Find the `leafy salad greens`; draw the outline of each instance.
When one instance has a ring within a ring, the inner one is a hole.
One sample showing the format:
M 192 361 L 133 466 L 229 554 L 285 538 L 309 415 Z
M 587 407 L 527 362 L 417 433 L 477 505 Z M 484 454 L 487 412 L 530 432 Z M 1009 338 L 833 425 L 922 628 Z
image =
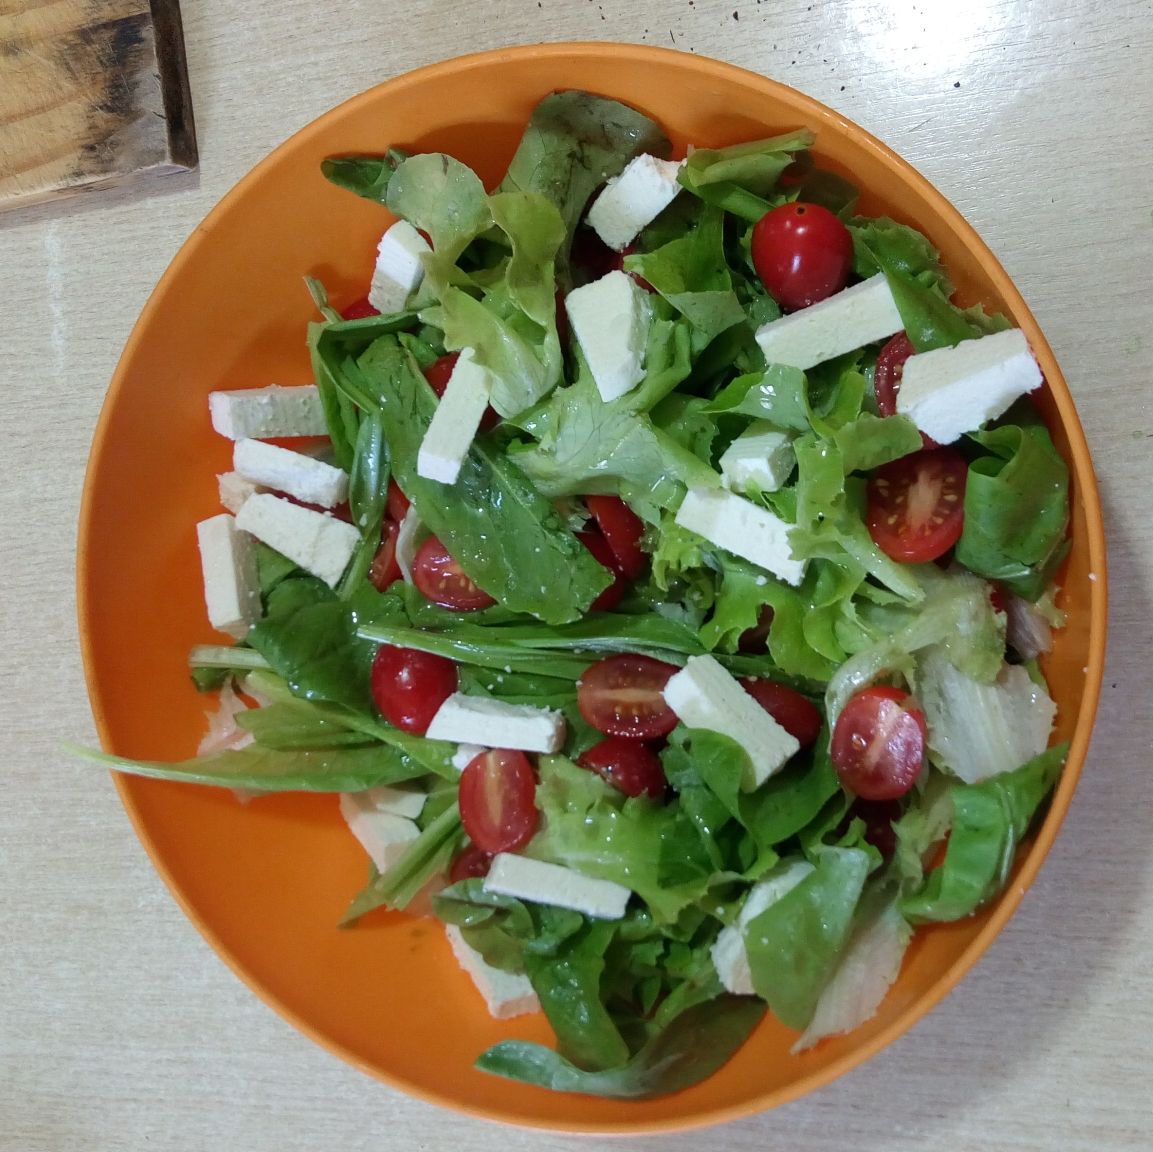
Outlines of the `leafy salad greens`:
M 800 1033 L 799 1047 L 857 1026 L 879 1007 L 915 926 L 968 917 L 1002 891 L 1021 841 L 1060 774 L 1066 747 L 1048 745 L 1053 712 L 1039 664 L 1006 633 L 1005 596 L 1060 623 L 1051 601 L 1068 521 L 1067 469 L 1027 400 L 956 443 L 968 467 L 961 536 L 941 563 L 898 561 L 877 546 L 866 519 L 875 471 L 922 449 L 921 432 L 906 414 L 881 414 L 875 389 L 880 341 L 801 369 L 767 361 L 754 334 L 783 311 L 759 278 L 749 247 L 753 227 L 771 209 L 797 201 L 823 205 L 852 236 L 851 279 L 885 277 L 914 351 L 924 354 L 1006 328 L 1003 318 L 954 306 L 947 272 L 929 241 L 903 223 L 854 215 L 855 188 L 812 164 L 809 131 L 691 153 L 676 175 L 682 191 L 642 229 L 616 265 L 645 288 L 647 319 L 640 384 L 606 401 L 558 302 L 605 270 L 589 260 L 588 201 L 636 157 L 669 152 L 661 127 L 638 112 L 593 94 L 561 91 L 540 102 L 502 182 L 490 192 L 464 163 L 441 154 L 340 157 L 324 162 L 325 177 L 410 223 L 427 241 L 422 277 L 399 311 L 344 319 L 317 283 L 310 285 L 322 315 L 307 335 L 335 463 L 349 474 L 348 510 L 360 540 L 339 580 L 329 584 L 266 545 L 256 545 L 261 617 L 238 645 L 198 648 L 191 661 L 200 687 L 225 690 L 232 729 L 219 746 L 179 765 L 98 758 L 120 770 L 259 792 L 290 790 L 354 794 L 394 784 L 428 795 L 403 846 L 352 901 L 345 922 L 431 894 L 433 910 L 493 971 L 526 979 L 556 1035 L 556 1050 L 509 1040 L 477 1056 L 482 1070 L 555 1090 L 637 1099 L 676 1091 L 714 1073 L 742 1045 L 766 1011 Z M 467 847 L 456 742 L 406 730 L 383 716 L 371 683 L 381 644 L 447 658 L 465 695 L 564 715 L 564 738 L 534 759 L 534 832 L 517 852 L 629 890 L 626 912 L 614 919 L 488 889 L 483 874 L 449 875 Z M 749 751 L 730 734 L 680 723 L 652 747 L 668 787 L 632 796 L 580 761 L 603 737 L 578 702 L 578 684 L 599 661 L 624 653 L 679 668 L 711 655 L 729 675 L 783 684 L 816 711 L 821 732 L 754 788 L 746 788 Z M 792 584 L 681 524 L 676 512 L 689 489 L 722 489 L 718 460 L 750 428 L 782 433 L 795 459 L 780 486 L 746 485 L 742 495 L 783 522 L 804 578 Z M 895 686 L 923 708 L 928 743 L 913 786 L 887 802 L 863 800 L 842 782 L 829 737 L 854 694 L 871 685 Z M 463 348 L 490 372 L 495 421 L 473 439 L 452 485 L 423 475 L 417 459 L 440 401 L 423 372 Z M 390 484 L 490 605 L 467 613 L 432 603 L 410 580 L 376 580 L 382 530 L 391 527 Z M 617 498 L 642 524 L 643 567 L 609 610 L 591 610 L 617 578 L 583 541 L 593 496 Z

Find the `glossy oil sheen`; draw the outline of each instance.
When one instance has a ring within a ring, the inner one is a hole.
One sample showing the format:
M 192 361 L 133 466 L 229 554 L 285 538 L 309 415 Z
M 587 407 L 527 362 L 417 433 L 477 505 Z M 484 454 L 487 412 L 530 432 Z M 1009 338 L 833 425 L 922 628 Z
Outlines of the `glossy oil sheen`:
M 303 330 L 314 314 L 301 277 L 318 275 L 341 305 L 363 296 L 385 212 L 324 182 L 319 161 L 332 153 L 381 151 L 388 145 L 453 153 L 493 182 L 502 173 L 535 101 L 555 88 L 582 88 L 626 100 L 660 120 L 680 151 L 690 144 L 725 145 L 807 125 L 817 130 L 820 162 L 852 175 L 864 191 L 862 211 L 888 213 L 924 230 L 940 248 L 963 300 L 1004 310 L 1025 330 L 1049 384 L 1041 403 L 1058 445 L 1073 466 L 1073 541 L 1061 601 L 1070 618 L 1047 665 L 1059 707 L 1057 736 L 1073 741 L 1069 762 L 1049 811 L 999 902 L 975 919 L 918 933 L 897 983 L 873 1022 L 796 1058 L 787 1053 L 795 1035 L 769 1019 L 729 1065 L 707 1082 L 667 1099 L 632 1103 L 559 1095 L 486 1076 L 470 1068 L 475 1055 L 500 1038 L 550 1041 L 543 1018 L 491 1021 L 433 921 L 386 913 L 349 932 L 335 925 L 365 877 L 365 859 L 339 817 L 335 797 L 280 796 L 241 805 L 226 791 L 121 777 L 117 782 L 140 837 L 184 910 L 233 969 L 275 1009 L 331 1051 L 406 1092 L 495 1121 L 570 1131 L 636 1133 L 696 1127 L 758 1112 L 806 1093 L 861 1062 L 910 1027 L 970 968 L 1014 910 L 1054 839 L 1084 762 L 1101 681 L 1105 640 L 1105 553 L 1098 495 L 1085 440 L 1065 383 L 1031 314 L 987 248 L 945 199 L 875 139 L 830 110 L 775 82 L 721 63 L 666 50 L 597 43 L 518 48 L 457 59 L 400 77 L 347 102 L 290 139 L 240 183 L 188 240 L 149 301 L 122 357 L 102 415 L 87 477 L 79 551 L 80 619 L 93 711 L 105 747 L 128 756 L 169 759 L 191 755 L 203 730 L 205 705 L 184 674 L 189 646 L 214 638 L 205 623 L 193 523 L 218 511 L 215 474 L 228 468 L 230 446 L 210 429 L 205 395 L 213 389 L 310 382 Z

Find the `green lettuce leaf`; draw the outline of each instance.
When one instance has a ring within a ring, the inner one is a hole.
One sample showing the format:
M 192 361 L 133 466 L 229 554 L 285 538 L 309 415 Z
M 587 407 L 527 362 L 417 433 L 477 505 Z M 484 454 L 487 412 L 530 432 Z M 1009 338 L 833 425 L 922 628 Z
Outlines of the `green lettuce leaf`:
M 956 551 L 958 561 L 977 574 L 999 582 L 1024 599 L 1035 601 L 1041 596 L 1068 551 L 1067 530 L 1069 516 L 1068 469 L 1043 425 L 1008 425 L 970 434 L 969 438 L 983 451 L 971 464 L 966 485 L 964 526 Z
M 745 940 L 754 987 L 778 1018 L 789 1027 L 803 1029 L 809 1024 L 826 983 L 833 973 L 850 933 L 854 915 L 870 866 L 869 855 L 860 849 L 823 848 L 815 859 L 815 871 L 748 923 Z

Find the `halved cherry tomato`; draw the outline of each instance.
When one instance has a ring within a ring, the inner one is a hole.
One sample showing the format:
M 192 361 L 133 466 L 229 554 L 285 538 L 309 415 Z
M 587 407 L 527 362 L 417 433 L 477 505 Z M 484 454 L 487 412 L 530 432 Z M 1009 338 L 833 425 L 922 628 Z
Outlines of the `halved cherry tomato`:
M 379 311 L 371 304 L 366 296 L 354 302 L 341 311 L 341 315 L 344 320 L 351 320 L 380 315 Z
M 368 576 L 369 581 L 378 591 L 383 592 L 397 580 L 401 578 L 402 573 L 396 559 L 396 543 L 399 525 L 392 521 L 386 521 L 383 526 L 381 544 L 370 566 Z
M 468 844 L 460 851 L 451 864 L 449 874 L 449 882 L 454 884 L 466 879 L 483 877 L 488 873 L 492 860 L 492 854 L 485 851 L 475 844 Z
M 660 758 L 650 747 L 638 741 L 617 737 L 609 737 L 593 746 L 578 757 L 578 764 L 596 773 L 620 791 L 631 797 L 647 795 L 655 799 L 662 798 L 668 784 Z
M 745 689 L 777 723 L 797 739 L 803 749 L 816 741 L 822 724 L 821 712 L 807 698 L 788 686 L 768 679 L 749 677 L 740 681 Z
M 492 749 L 479 754 L 466 767 L 460 776 L 459 797 L 461 820 L 465 831 L 475 846 L 490 854 L 517 850 L 527 844 L 537 828 L 540 816 L 535 804 L 536 779 L 532 765 L 523 752 L 505 749 Z
M 426 731 L 433 717 L 444 702 L 458 688 L 458 672 L 454 662 L 442 656 L 392 645 L 382 645 L 375 654 L 371 672 L 371 691 L 377 707 L 386 720 L 404 731 L 422 734 Z
M 390 479 L 387 491 L 387 515 L 398 524 L 404 519 L 410 506 L 410 501 L 399 487 L 394 479 Z
M 493 605 L 496 601 L 467 576 L 437 537 L 429 536 L 417 551 L 412 567 L 412 579 L 418 590 L 433 603 L 457 611 L 477 611 Z
M 887 417 L 897 415 L 897 399 L 900 389 L 905 363 L 916 350 L 905 332 L 900 332 L 889 340 L 882 348 L 878 356 L 874 377 L 874 389 L 877 408 L 881 416 Z M 937 443 L 921 432 L 922 448 L 937 448 Z
M 754 266 L 766 289 L 786 311 L 794 311 L 815 304 L 846 287 L 853 260 L 853 243 L 849 231 L 836 215 L 819 205 L 797 201 L 770 210 L 754 226 L 751 241 L 751 253 Z
M 627 584 L 617 565 L 610 546 L 600 532 L 593 529 L 587 529 L 579 533 L 578 537 L 597 562 L 609 570 L 613 577 L 613 582 L 599 594 L 590 606 L 590 611 L 610 611 L 618 605 L 623 597 Z
M 872 539 L 887 556 L 901 562 L 922 563 L 937 559 L 956 543 L 963 529 L 965 488 L 968 466 L 963 456 L 953 447 L 941 447 L 913 453 L 878 468 L 868 483 L 866 523 Z
M 646 656 L 626 653 L 604 658 L 586 670 L 578 684 L 577 701 L 580 712 L 588 723 L 606 735 L 647 740 L 667 735 L 676 726 L 677 718 L 664 700 L 663 691 L 670 677 L 678 671 L 677 667 Z
M 898 799 L 912 788 L 922 769 L 926 737 L 924 713 L 914 707 L 908 693 L 892 687 L 872 686 L 859 691 L 846 704 L 835 724 L 830 747 L 832 762 L 844 786 L 858 797 L 873 801 Z
M 615 558 L 617 567 L 628 580 L 635 580 L 643 573 L 649 558 L 640 546 L 645 524 L 619 497 L 608 495 L 590 495 L 584 499 Z

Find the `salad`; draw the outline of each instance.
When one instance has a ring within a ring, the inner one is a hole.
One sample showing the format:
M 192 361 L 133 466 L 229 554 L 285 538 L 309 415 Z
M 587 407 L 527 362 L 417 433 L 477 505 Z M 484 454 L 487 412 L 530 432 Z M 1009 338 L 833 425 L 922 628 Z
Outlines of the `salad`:
M 479 1069 L 556 1090 L 638 1099 L 680 1090 L 721 1068 L 768 1012 L 797 1032 L 797 1050 L 852 1029 L 877 1012 L 916 927 L 967 917 L 1002 891 L 1019 845 L 1060 774 L 1067 748 L 1050 742 L 1055 709 L 1038 662 L 1060 622 L 1055 581 L 1067 548 L 1068 471 L 1028 396 L 1043 381 L 1022 334 L 980 308 L 961 309 L 931 241 L 895 220 L 857 216 L 855 187 L 814 163 L 809 130 L 670 158 L 661 126 L 633 109 L 591 93 L 564 91 L 540 102 L 501 183 L 491 191 L 456 158 L 399 151 L 326 160 L 323 176 L 391 212 L 366 298 L 338 310 L 321 283 L 308 281 L 320 317 L 308 330 L 316 386 L 213 393 L 211 419 L 235 444 L 234 470 L 220 478 L 225 513 L 198 526 L 209 620 L 236 643 L 201 645 L 190 658 L 197 687 L 219 696 L 209 736 L 196 758 L 169 765 L 91 753 L 119 770 L 260 794 L 284 789 L 340 794 L 340 809 L 374 861 L 369 883 L 349 899 L 347 926 L 383 907 L 434 916 L 494 1015 L 543 1010 L 556 1036 L 555 1049 L 509 1039 L 478 1055 Z

